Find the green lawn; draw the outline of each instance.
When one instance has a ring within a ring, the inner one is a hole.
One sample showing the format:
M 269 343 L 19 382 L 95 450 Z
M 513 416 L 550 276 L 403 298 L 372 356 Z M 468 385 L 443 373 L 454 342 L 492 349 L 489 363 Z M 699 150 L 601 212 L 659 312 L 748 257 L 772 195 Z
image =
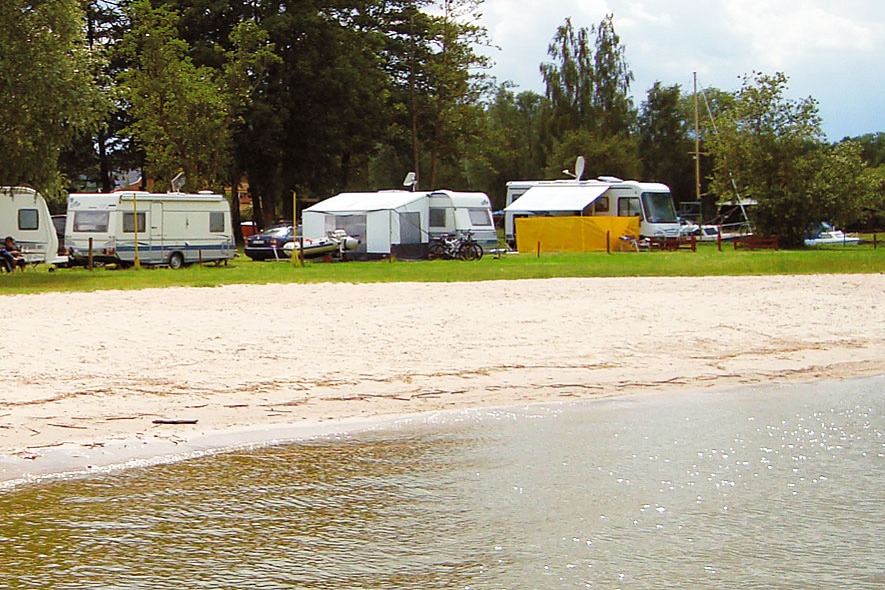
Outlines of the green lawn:
M 841 246 L 806 250 L 785 250 L 735 251 L 729 243 L 719 252 L 713 244 L 701 244 L 697 251 L 622 253 L 509 254 L 498 257 L 488 254 L 480 261 L 394 261 L 325 263 L 309 260 L 304 267 L 287 262 L 254 262 L 241 255 L 225 266 L 194 266 L 178 270 L 163 268 L 123 269 L 101 268 L 90 271 L 84 268 L 59 269 L 52 273 L 42 266 L 27 272 L 0 275 L 0 293 L 5 294 L 56 291 L 92 291 L 108 289 L 138 289 L 176 286 L 209 287 L 231 284 L 302 283 L 337 282 L 365 283 L 376 282 L 442 282 L 561 277 L 680 276 L 806 274 L 841 273 L 885 273 L 885 248 L 874 249 L 870 244 L 848 247 Z

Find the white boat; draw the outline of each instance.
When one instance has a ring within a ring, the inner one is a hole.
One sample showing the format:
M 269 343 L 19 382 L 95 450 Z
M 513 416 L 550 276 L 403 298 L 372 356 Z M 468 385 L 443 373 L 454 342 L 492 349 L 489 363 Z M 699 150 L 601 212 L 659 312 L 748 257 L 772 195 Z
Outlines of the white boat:
M 716 242 L 720 240 L 725 241 L 731 241 L 738 237 L 750 235 L 752 233 L 740 224 L 740 227 L 728 227 L 717 224 L 702 224 L 701 226 L 693 225 L 693 227 L 687 227 L 686 231 L 682 234 L 686 236 L 693 235 L 701 242 Z
M 301 250 L 303 240 L 303 247 L 302 256 L 305 258 L 316 257 L 328 255 L 339 255 L 348 250 L 354 250 L 360 242 L 355 237 L 348 236 L 344 230 L 334 230 L 326 236 L 316 239 L 307 238 L 299 239 L 286 243 L 283 248 L 286 255 L 291 257 L 293 251 Z
M 835 229 L 832 225 L 826 222 L 822 222 L 811 231 L 807 233 L 804 242 L 806 246 L 829 245 L 854 245 L 860 243 L 860 237 L 847 235 L 843 231 Z

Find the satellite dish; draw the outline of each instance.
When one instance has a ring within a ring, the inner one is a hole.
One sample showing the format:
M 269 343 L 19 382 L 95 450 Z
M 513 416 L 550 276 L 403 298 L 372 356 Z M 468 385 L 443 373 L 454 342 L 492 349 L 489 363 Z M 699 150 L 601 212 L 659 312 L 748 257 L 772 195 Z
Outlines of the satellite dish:
M 175 175 L 171 181 L 172 192 L 179 193 L 185 182 L 185 175 L 183 171 Z
M 412 190 L 414 190 L 417 184 L 417 174 L 414 172 L 408 172 L 403 181 L 403 186 L 408 187 Z
M 576 179 L 580 181 L 585 169 L 585 161 L 584 157 L 579 155 L 576 160 L 575 167 L 575 175 Z

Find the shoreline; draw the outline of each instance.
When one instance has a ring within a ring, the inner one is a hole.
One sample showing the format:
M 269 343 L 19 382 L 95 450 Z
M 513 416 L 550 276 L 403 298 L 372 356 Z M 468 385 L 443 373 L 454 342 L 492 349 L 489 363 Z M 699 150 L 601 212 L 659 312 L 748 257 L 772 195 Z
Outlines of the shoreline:
M 198 454 L 272 443 L 280 432 L 298 433 L 293 440 L 364 428 L 430 412 L 530 405 L 646 393 L 698 390 L 882 375 L 885 355 L 885 315 L 880 310 L 885 274 L 753 277 L 545 279 L 477 283 L 284 284 L 1 296 L 16 312 L 2 321 L 7 347 L 2 351 L 4 396 L 0 403 L 0 489 L 55 474 L 154 461 L 192 449 Z M 154 420 L 198 421 L 194 424 L 154 424 Z

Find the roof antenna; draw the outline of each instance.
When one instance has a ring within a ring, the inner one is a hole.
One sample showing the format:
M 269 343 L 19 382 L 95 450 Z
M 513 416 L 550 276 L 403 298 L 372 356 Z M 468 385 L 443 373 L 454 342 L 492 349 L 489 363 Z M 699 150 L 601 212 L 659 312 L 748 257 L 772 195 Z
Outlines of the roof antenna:
M 186 180 L 185 175 L 183 171 L 181 171 L 172 178 L 171 183 L 172 193 L 178 193 L 184 185 Z
M 408 172 L 403 181 L 403 186 L 409 188 L 409 190 L 414 191 L 417 189 L 417 174 L 414 172 Z

